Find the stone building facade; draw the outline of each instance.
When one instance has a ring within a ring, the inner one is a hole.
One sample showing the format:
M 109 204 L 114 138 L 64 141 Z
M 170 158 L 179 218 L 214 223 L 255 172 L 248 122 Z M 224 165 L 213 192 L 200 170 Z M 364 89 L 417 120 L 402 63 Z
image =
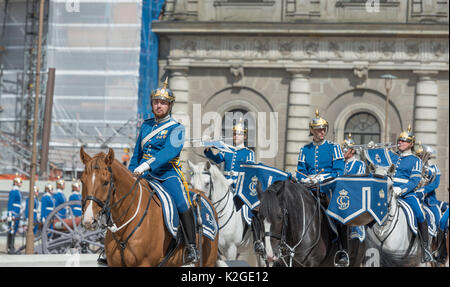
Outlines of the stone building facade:
M 208 124 L 195 123 L 198 117 L 214 110 L 223 116 L 230 111 L 276 114 L 276 130 L 270 135 L 270 117 L 262 120 L 256 119 L 257 127 L 266 126 L 266 134 L 256 138 L 255 150 L 256 160 L 281 169 L 292 172 L 296 170 L 299 148 L 310 141 L 308 123 L 316 108 L 330 123 L 327 139 L 340 143 L 350 131 L 357 143 L 366 143 L 371 139 L 377 142 L 395 142 L 399 133 L 411 125 L 418 141 L 432 146 L 438 151 L 435 159 L 442 172 L 438 198 L 448 201 L 449 175 L 449 78 L 448 1 L 425 0 L 419 1 L 354 1 L 320 0 L 316 1 L 296 0 L 167 0 L 162 20 L 153 23 L 152 30 L 160 35 L 159 75 L 168 74 L 170 86 L 178 99 L 173 111 L 189 122 L 187 137 L 194 137 L 195 127 L 207 128 Z M 262 140 L 276 136 L 276 155 L 268 153 Z M 186 147 L 182 159 L 203 160 L 196 155 L 202 150 Z M 394 76 L 388 93 L 386 74 Z

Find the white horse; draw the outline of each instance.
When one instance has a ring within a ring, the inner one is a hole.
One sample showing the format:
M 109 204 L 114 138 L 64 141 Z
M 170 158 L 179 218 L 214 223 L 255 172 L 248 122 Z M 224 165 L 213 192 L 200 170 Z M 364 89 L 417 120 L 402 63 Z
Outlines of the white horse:
M 387 218 L 381 226 L 377 222 L 371 227 L 367 229 L 367 239 L 368 248 L 375 248 L 379 253 L 377 257 L 379 260 L 378 266 L 427 266 L 421 262 L 422 254 L 423 250 L 418 236 L 413 233 L 408 225 L 407 218 L 397 199 L 392 190 L 392 181 L 390 177 L 393 173 L 395 166 L 388 168 L 379 166 L 375 167 L 369 163 L 370 171 L 376 175 L 388 175 L 388 185 L 389 213 Z
M 229 183 L 217 166 L 213 165 L 208 161 L 197 164 L 187 161 L 192 171 L 190 182 L 193 188 L 200 190 L 211 200 L 218 215 L 219 233 L 219 256 L 221 260 L 236 260 L 241 252 L 248 251 L 252 252 L 252 238 L 250 226 L 247 227 L 245 222 L 242 216 L 243 208 L 237 211 L 233 200 L 233 194 L 229 187 Z

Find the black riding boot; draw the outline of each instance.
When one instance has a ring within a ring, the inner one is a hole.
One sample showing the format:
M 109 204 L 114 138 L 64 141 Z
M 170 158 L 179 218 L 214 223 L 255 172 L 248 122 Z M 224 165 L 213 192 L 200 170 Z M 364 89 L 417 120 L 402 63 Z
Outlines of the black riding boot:
M 422 260 L 424 263 L 433 261 L 433 257 L 431 252 L 429 248 L 429 242 L 428 237 L 429 239 L 428 232 L 428 225 L 426 220 L 418 224 L 419 238 L 420 239 L 423 250 L 423 255 Z
M 437 255 L 434 257 L 437 262 L 441 264 L 445 264 L 448 253 L 447 251 L 445 238 L 445 232 L 439 229 L 438 231 L 437 238 L 438 249 L 437 250 Z
M 198 252 L 196 246 L 196 227 L 194 214 L 194 210 L 191 208 L 185 212 L 179 214 L 180 216 L 182 227 L 182 231 L 184 236 L 185 244 L 184 256 L 185 264 L 192 263 L 197 263 L 199 260 Z
M 338 267 L 348 267 L 349 265 L 348 243 L 348 241 L 347 226 L 339 223 L 336 226 L 338 230 L 338 237 L 339 249 L 335 255 L 335 266 Z
M 8 232 L 7 237 L 7 253 L 10 254 L 15 254 L 15 234 Z
M 264 246 L 260 238 L 260 224 L 259 219 L 255 213 L 254 215 L 251 223 L 251 227 L 254 241 L 254 249 L 255 253 L 261 256 L 264 256 L 265 250 Z

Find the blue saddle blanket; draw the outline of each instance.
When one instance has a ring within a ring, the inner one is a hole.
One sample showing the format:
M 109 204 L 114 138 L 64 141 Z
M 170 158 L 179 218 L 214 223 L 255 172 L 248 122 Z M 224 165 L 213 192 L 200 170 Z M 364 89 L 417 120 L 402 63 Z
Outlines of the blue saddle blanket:
M 388 214 L 387 188 L 388 190 L 387 178 L 378 178 L 371 176 L 354 176 L 348 177 L 344 176 L 338 177 L 329 182 L 323 183 L 320 187 L 322 192 L 326 193 L 330 199 L 330 202 L 326 213 L 343 224 L 345 224 L 362 214 L 369 212 L 380 226 L 384 222 Z
M 148 181 L 150 185 L 157 195 L 160 200 L 162 207 L 164 218 L 164 222 L 168 230 L 174 238 L 176 238 L 179 224 L 180 221 L 177 208 L 175 203 L 173 199 L 170 195 L 164 188 L 164 187 L 157 182 L 153 181 Z M 203 236 L 204 236 L 211 240 L 214 240 L 218 232 L 218 224 L 214 216 L 214 211 L 212 207 L 207 200 L 201 197 L 201 211 L 203 232 Z M 190 191 L 190 197 L 192 200 L 192 202 L 197 202 L 199 195 Z M 194 213 L 197 221 L 197 214 L 196 209 Z
M 377 148 L 375 149 L 370 149 L 364 150 L 364 154 L 367 160 L 371 163 L 376 166 L 381 166 L 388 167 L 392 165 L 392 161 L 388 152 L 387 148 Z
M 240 170 L 236 184 L 236 196 L 240 198 L 251 210 L 258 206 L 260 202 L 257 196 L 257 192 L 256 188 L 259 181 L 261 184 L 262 191 L 264 191 L 273 183 L 277 181 L 283 181 L 288 179 L 292 176 L 288 173 L 280 170 L 260 163 L 255 164 L 251 163 L 240 164 Z
M 405 201 L 400 198 L 398 198 L 398 202 L 404 213 L 407 219 L 408 224 L 411 230 L 414 234 L 417 234 L 418 229 L 417 220 L 416 216 L 415 216 L 412 208 Z M 428 231 L 431 236 L 435 237 L 437 234 L 437 228 L 435 222 L 435 217 L 433 213 L 428 207 L 424 206 L 422 206 L 425 214 L 428 225 Z

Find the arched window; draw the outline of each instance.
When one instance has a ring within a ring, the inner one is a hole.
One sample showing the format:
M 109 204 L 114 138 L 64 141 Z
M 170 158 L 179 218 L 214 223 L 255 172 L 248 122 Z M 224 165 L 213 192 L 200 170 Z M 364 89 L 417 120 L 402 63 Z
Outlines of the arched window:
M 362 144 L 366 144 L 372 141 L 379 143 L 381 139 L 381 134 L 380 125 L 378 121 L 372 114 L 365 112 L 360 112 L 351 116 L 347 121 L 345 125 L 344 132 L 344 136 L 346 139 L 351 132 L 353 138 L 357 145 Z
M 245 127 L 248 131 L 247 133 L 247 137 L 245 141 L 245 146 L 253 149 L 256 145 L 256 122 L 254 114 L 243 109 L 232 109 L 234 110 L 227 111 L 222 119 L 222 135 L 226 143 L 232 144 L 232 127 L 242 118 Z

